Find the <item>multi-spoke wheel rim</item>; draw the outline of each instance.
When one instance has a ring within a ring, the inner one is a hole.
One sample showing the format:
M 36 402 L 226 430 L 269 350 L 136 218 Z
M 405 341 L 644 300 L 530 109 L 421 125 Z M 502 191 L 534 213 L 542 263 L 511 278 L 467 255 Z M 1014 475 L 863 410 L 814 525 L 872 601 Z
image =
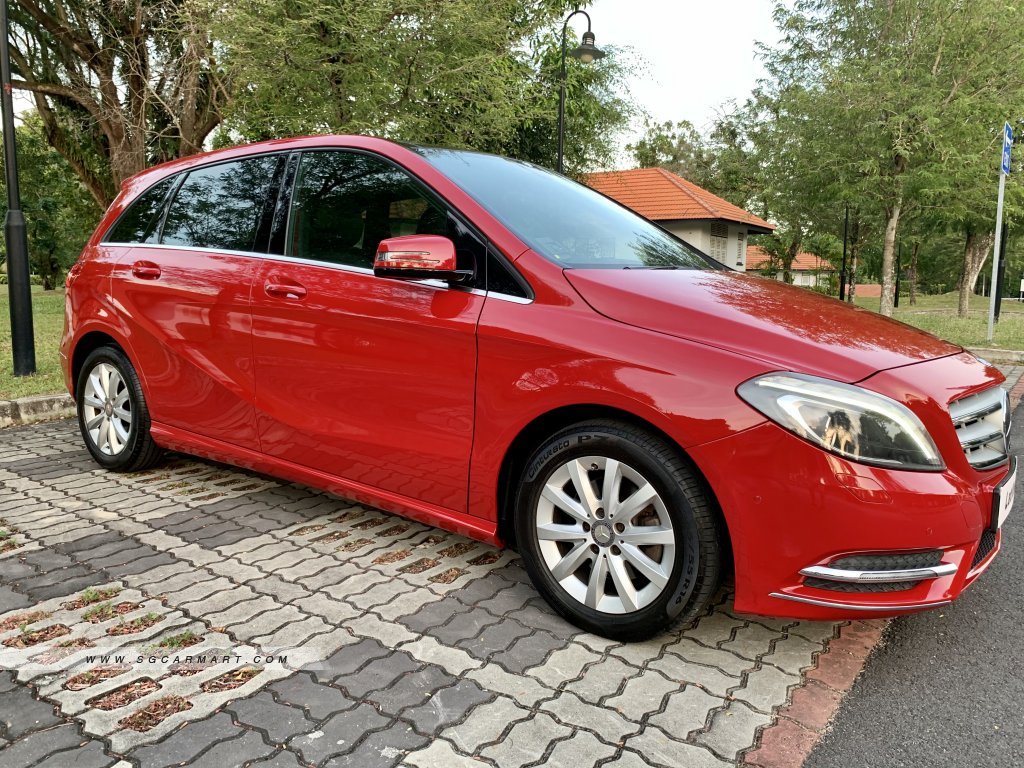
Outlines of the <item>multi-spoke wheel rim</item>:
M 551 576 L 574 599 L 590 608 L 604 613 L 619 614 L 637 611 L 652 603 L 667 587 L 675 561 L 675 534 L 665 503 L 652 484 L 631 466 L 608 457 L 586 456 L 565 463 L 551 474 L 542 490 L 536 513 L 536 533 L 541 554 Z
M 89 373 L 85 385 L 82 406 L 86 431 L 93 444 L 104 454 L 112 456 L 119 454 L 126 446 L 132 422 L 132 413 L 130 391 L 120 372 L 113 366 L 107 363 L 98 363 Z

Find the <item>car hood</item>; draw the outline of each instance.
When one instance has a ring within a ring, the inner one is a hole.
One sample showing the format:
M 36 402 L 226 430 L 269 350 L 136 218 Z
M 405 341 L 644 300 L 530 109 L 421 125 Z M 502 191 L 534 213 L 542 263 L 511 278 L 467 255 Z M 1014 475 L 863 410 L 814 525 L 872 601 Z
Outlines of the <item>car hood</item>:
M 718 347 L 761 360 L 779 369 L 798 371 L 847 382 L 857 382 L 879 371 L 959 353 L 962 348 L 902 323 L 816 293 L 773 280 L 729 271 L 634 269 L 566 269 L 564 274 L 571 285 L 596 312 L 624 323 Z

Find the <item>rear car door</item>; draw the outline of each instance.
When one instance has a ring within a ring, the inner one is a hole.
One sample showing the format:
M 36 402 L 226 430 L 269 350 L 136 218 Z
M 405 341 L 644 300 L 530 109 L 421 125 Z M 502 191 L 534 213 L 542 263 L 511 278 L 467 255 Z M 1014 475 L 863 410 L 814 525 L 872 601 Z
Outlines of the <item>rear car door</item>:
M 252 307 L 258 426 L 264 453 L 367 486 L 459 512 L 465 511 L 473 422 L 476 363 L 476 325 L 484 300 L 483 292 L 436 282 L 414 282 L 374 277 L 372 262 L 380 240 L 406 234 L 443 234 L 454 239 L 461 260 L 473 265 L 479 241 L 423 186 L 402 169 L 381 157 L 360 152 L 331 149 L 304 152 L 300 157 L 291 198 L 289 222 L 276 256 L 268 253 L 254 283 Z
M 256 254 L 265 249 L 278 173 L 283 167 L 283 155 L 263 155 L 194 168 L 173 178 L 169 204 L 157 226 L 119 260 L 112 277 L 112 295 L 126 316 L 136 367 L 142 374 L 153 421 L 258 451 L 259 447 L 253 400 L 254 386 L 251 351 L 250 288 L 259 263 Z

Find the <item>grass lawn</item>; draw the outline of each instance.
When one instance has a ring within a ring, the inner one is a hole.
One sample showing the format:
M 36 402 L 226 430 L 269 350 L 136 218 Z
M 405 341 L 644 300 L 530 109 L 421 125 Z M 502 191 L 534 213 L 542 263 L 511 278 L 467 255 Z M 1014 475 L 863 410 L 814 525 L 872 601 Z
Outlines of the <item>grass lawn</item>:
M 936 296 L 919 296 L 917 306 L 910 307 L 908 297 L 901 297 L 901 306 L 895 311 L 894 318 L 967 347 L 988 347 L 1011 350 L 1024 350 L 1024 305 L 1016 301 L 1003 301 L 1001 321 L 996 325 L 993 343 L 986 342 L 988 298 L 972 296 L 970 317 L 961 319 L 956 316 L 957 294 L 950 293 Z M 58 347 L 63 324 L 64 290 L 44 292 L 37 286 L 33 286 L 33 303 L 37 374 L 26 377 L 14 377 L 12 369 L 9 307 L 6 285 L 0 287 L 0 400 L 13 399 L 30 395 L 64 393 L 64 386 L 59 364 Z M 878 298 L 860 298 L 855 301 L 859 306 L 878 311 Z
M 1003 300 L 1001 307 L 1001 317 L 994 329 L 993 341 L 987 341 L 987 325 L 989 302 L 987 297 L 971 296 L 969 317 L 960 319 L 957 315 L 958 295 L 954 292 L 945 294 L 919 296 L 916 306 L 910 306 L 908 296 L 901 296 L 899 307 L 894 311 L 894 318 L 966 347 L 979 347 L 1012 350 L 1024 350 L 1024 306 L 1020 301 Z M 855 303 L 865 308 L 878 311 L 879 298 L 857 298 Z
M 13 377 L 8 285 L 0 285 L 0 400 L 21 398 L 28 395 L 64 393 L 63 376 L 60 369 L 58 349 L 63 326 L 64 304 L 64 289 L 44 292 L 37 286 L 33 286 L 32 293 L 37 373 L 26 377 Z

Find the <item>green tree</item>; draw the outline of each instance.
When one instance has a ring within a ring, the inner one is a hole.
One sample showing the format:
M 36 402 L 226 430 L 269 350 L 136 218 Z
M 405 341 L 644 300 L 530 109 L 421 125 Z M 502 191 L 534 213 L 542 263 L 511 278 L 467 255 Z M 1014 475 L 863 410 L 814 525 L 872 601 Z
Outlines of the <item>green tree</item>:
M 228 127 L 244 140 L 327 132 L 377 135 L 413 142 L 510 153 L 526 159 L 553 164 L 555 155 L 560 21 L 573 4 L 564 0 L 498 0 L 484 4 L 471 0 L 289 0 L 242 0 L 219 7 L 213 30 L 225 48 L 225 62 L 233 82 L 241 83 L 228 110 Z M 579 172 L 611 158 L 616 132 L 628 122 L 630 106 L 621 96 L 623 65 L 615 53 L 588 67 L 570 59 L 566 127 L 567 169 Z
M 1006 19 L 1012 8 L 1003 0 L 978 0 L 969 3 L 944 0 L 798 0 L 790 5 L 778 3 L 775 16 L 784 37 L 781 46 L 767 52 L 766 61 L 771 77 L 766 90 L 777 120 L 770 121 L 768 133 L 778 130 L 796 158 L 813 159 L 822 178 L 814 189 L 798 189 L 806 175 L 791 172 L 793 199 L 850 199 L 868 222 L 877 216 L 882 236 L 880 275 L 882 286 L 881 313 L 891 315 L 894 289 L 894 256 L 901 219 L 911 205 L 949 211 L 950 226 L 970 227 L 972 232 L 987 232 L 995 222 L 987 212 L 966 218 L 951 211 L 956 199 L 966 197 L 966 187 L 982 188 L 984 159 L 991 146 L 993 111 L 1006 112 L 1021 104 L 1022 82 L 1015 57 L 1006 52 L 1020 48 L 1020 30 Z M 971 252 L 988 251 L 974 239 Z M 786 179 L 774 172 L 775 181 L 785 188 Z M 950 163 L 959 163 L 964 173 L 954 173 Z M 966 282 L 973 286 L 969 269 Z
M 31 272 L 40 278 L 44 290 L 52 290 L 60 285 L 64 273 L 78 256 L 103 212 L 89 194 L 63 156 L 48 145 L 42 121 L 36 113 L 23 117 L 23 124 L 16 129 L 20 187 L 25 218 Z M 3 202 L 0 213 L 6 213 L 6 185 L 0 177 L 0 194 Z
M 662 167 L 702 187 L 710 189 L 714 182 L 714 154 L 706 141 L 689 121 L 682 120 L 676 123 L 670 122 L 657 123 L 645 122 L 644 133 L 640 139 L 626 147 L 638 167 Z
M 209 0 L 137 0 L 133 2 L 97 2 L 93 0 L 19 0 L 11 5 L 11 50 L 15 73 L 14 86 L 31 92 L 48 142 L 64 156 L 96 201 L 104 207 L 111 202 L 123 180 L 151 164 L 200 151 L 206 138 L 220 122 L 220 110 L 229 95 L 209 32 Z

